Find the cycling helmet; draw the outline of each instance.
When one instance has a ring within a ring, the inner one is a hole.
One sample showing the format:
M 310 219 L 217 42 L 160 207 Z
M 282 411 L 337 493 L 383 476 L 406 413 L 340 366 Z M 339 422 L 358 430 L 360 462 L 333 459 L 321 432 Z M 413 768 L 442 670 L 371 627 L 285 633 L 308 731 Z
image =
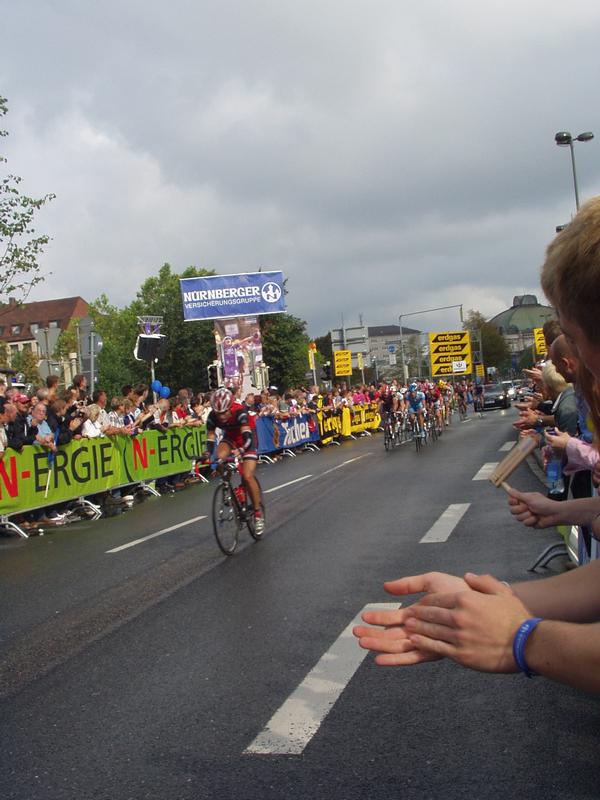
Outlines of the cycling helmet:
M 228 411 L 232 404 L 233 400 L 233 395 L 227 388 L 220 388 L 214 392 L 211 398 L 211 405 L 213 410 L 217 413 L 224 413 Z
M 410 384 L 409 389 L 410 392 L 416 392 L 418 388 L 417 384 L 413 382 L 413 383 Z

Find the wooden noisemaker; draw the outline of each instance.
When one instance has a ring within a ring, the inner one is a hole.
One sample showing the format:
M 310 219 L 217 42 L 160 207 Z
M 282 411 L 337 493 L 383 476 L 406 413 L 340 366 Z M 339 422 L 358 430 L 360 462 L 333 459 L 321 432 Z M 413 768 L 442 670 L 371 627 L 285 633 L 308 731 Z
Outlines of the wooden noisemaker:
M 506 480 L 529 455 L 538 447 L 538 441 L 533 437 L 528 436 L 521 439 L 511 450 L 504 459 L 500 462 L 491 475 L 489 479 L 494 486 L 503 488 L 507 493 L 511 488 Z

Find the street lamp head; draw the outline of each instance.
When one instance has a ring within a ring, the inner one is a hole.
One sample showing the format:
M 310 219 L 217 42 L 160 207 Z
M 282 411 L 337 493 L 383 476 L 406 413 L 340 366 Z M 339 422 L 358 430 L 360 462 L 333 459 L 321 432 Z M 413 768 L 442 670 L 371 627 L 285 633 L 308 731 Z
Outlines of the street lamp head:
M 588 131 L 580 134 L 576 137 L 577 141 L 583 142 L 588 141 L 589 141 L 594 138 L 594 136 L 593 132 Z
M 569 145 L 572 143 L 572 136 L 570 132 L 560 131 L 555 134 L 555 140 L 556 144 L 560 146 Z

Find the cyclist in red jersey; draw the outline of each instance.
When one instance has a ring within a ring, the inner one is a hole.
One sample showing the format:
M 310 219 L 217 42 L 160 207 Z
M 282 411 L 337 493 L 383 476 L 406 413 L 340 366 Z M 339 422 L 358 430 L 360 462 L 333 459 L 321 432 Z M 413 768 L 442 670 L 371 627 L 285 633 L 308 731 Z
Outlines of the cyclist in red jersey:
M 254 436 L 250 424 L 247 408 L 234 400 L 232 393 L 223 387 L 214 392 L 211 398 L 211 410 L 206 421 L 207 431 L 208 456 L 212 459 L 216 447 L 217 460 L 223 460 L 236 455 L 242 459 L 242 474 L 254 508 L 256 532 L 261 534 L 264 530 L 264 518 L 261 511 L 260 489 L 254 476 L 256 469 L 258 458 Z M 222 429 L 223 437 L 217 447 L 216 443 L 216 428 Z

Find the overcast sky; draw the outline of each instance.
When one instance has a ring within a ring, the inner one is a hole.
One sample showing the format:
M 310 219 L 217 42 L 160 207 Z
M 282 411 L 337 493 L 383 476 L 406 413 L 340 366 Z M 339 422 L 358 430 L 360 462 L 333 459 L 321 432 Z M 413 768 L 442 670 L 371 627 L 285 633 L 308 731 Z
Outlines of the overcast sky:
M 119 306 L 130 302 L 141 282 L 167 260 L 177 272 L 191 264 L 225 273 L 280 268 L 288 278 L 288 309 L 307 321 L 313 336 L 338 326 L 342 312 L 348 325 L 396 323 L 399 314 L 458 302 L 492 316 L 511 304 L 513 294 L 538 291 L 539 267 L 556 225 L 569 221 L 575 206 L 569 150 L 554 145 L 556 131 L 596 131 L 598 140 L 575 144 L 581 199 L 600 192 L 600 3 L 596 0 L 485 0 L 452 0 L 412 3 L 383 0 L 170 1 L 141 0 L 25 0 L 3 3 L 0 93 L 8 98 L 10 111 L 4 122 L 11 135 L 0 146 L 28 193 L 56 192 L 57 198 L 36 225 L 54 238 L 42 261 L 52 275 L 32 296 L 32 300 L 79 294 L 90 301 L 104 291 Z M 459 325 L 456 311 L 409 318 L 405 324 L 432 331 Z

